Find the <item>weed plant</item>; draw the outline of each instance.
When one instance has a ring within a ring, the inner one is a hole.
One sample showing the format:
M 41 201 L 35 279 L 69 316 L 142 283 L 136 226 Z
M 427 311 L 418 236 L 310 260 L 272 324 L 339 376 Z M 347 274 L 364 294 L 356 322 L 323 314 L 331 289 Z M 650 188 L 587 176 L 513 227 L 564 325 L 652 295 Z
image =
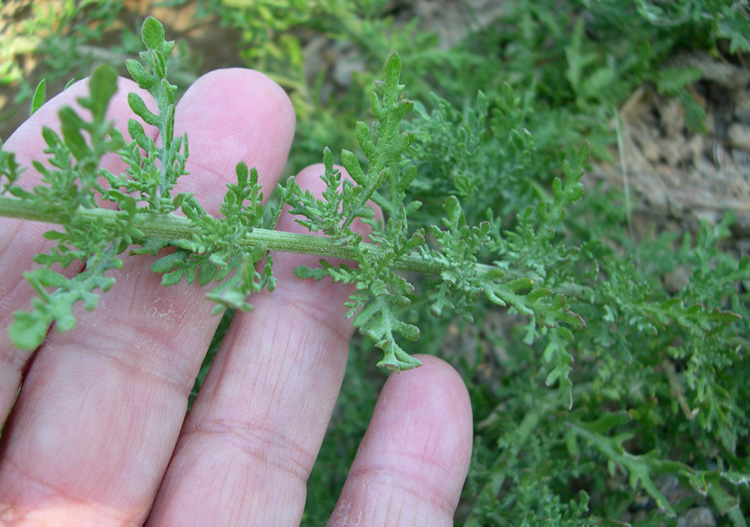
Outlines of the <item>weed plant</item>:
M 614 142 L 613 111 L 639 85 L 681 98 L 695 131 L 702 130 L 702 108 L 690 89 L 697 72 L 663 63 L 678 51 L 698 49 L 734 57 L 750 51 L 748 3 L 735 1 L 510 1 L 493 24 L 474 27 L 457 47 L 442 49 L 436 36 L 389 19 L 389 2 L 348 0 L 220 2 L 200 0 L 198 12 L 244 31 L 240 52 L 247 64 L 267 71 L 290 92 L 299 118 L 299 140 L 290 158 L 292 172 L 323 157 L 328 190 L 321 201 L 303 193 L 290 178 L 264 209 L 255 171 L 240 163 L 218 219 L 207 215 L 192 196 L 170 191 L 183 172 L 187 141 L 171 134 L 176 87 L 168 81 L 167 60 L 173 47 L 154 18 L 143 24 L 141 60 L 126 63 L 131 76 L 160 103 L 152 114 L 136 96 L 129 103 L 143 122 L 159 127 L 165 144 L 154 145 L 134 119 L 128 130 L 135 141 L 129 145 L 103 119 L 116 74 L 106 67 L 94 70 L 91 95 L 82 103 L 92 112 L 90 122 L 64 109 L 62 135 L 44 131 L 54 168 L 41 167 L 45 184 L 29 192 L 15 185 L 20 173 L 10 153 L 0 157 L 0 214 L 58 223 L 61 228 L 46 235 L 57 244 L 27 276 L 39 294 L 32 311 L 17 314 L 11 333 L 18 346 L 35 348 L 53 321 L 62 331 L 75 325 L 70 306 L 81 301 L 90 309 L 117 276 L 118 256 L 126 251 L 153 254 L 170 245 L 177 250 L 153 263 L 166 285 L 195 280 L 205 285 L 228 323 L 233 309 L 249 309 L 253 292 L 275 285 L 269 249 L 320 254 L 320 267 L 298 269 L 298 276 L 356 283 L 349 313 L 364 337 L 354 340 L 340 403 L 310 482 L 304 525 L 322 525 L 330 512 L 369 416 L 383 375 L 373 368 L 372 344 L 380 348 L 380 366 L 399 370 L 417 366 L 412 352 L 437 353 L 461 369 L 471 393 L 476 425 L 473 461 L 455 523 L 466 526 L 673 525 L 692 507 L 710 507 L 719 525 L 745 526 L 750 512 L 750 342 L 750 262 L 728 250 L 732 216 L 689 233 L 656 232 L 638 241 L 628 234 L 626 200 L 616 192 L 583 187 L 581 179 L 591 160 L 609 160 Z M 323 75 L 311 79 L 304 73 L 303 36 L 312 32 L 333 41 L 351 42 L 362 67 L 346 93 L 323 94 Z M 300 223 L 326 237 L 287 236 L 272 230 L 281 205 L 290 204 Z M 102 172 L 97 159 L 116 150 L 132 167 L 127 175 Z M 86 271 L 69 279 L 51 269 L 78 260 L 86 261 Z M 665 289 L 664 276 L 679 269 L 689 277 L 678 292 Z M 367 244 L 348 227 L 357 218 L 370 224 L 374 232 Z M 343 184 L 333 162 L 345 165 L 355 183 Z M 116 202 L 121 212 L 99 209 L 94 197 Z M 367 201 L 378 203 L 386 217 L 378 221 Z M 211 349 L 196 384 L 197 391 L 213 356 Z M 327 263 L 338 256 L 358 265 Z

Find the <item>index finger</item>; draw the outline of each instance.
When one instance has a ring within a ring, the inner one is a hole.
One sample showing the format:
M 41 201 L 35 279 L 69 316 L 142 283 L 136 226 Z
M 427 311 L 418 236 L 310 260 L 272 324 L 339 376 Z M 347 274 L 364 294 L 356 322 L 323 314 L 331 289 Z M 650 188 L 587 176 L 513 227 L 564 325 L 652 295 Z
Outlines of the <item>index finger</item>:
M 8 331 L 14 311 L 30 308 L 30 299 L 36 294 L 22 274 L 29 269 L 35 255 L 47 251 L 51 243 L 41 235 L 53 227 L 47 224 L 3 217 L 0 221 L 0 275 L 4 277 L 0 284 L 0 417 L 5 419 L 15 398 L 23 370 L 33 353 L 16 348 L 9 339 Z M 81 80 L 46 103 L 14 132 L 3 146 L 3 150 L 14 153 L 16 160 L 23 170 L 17 185 L 28 190 L 41 183 L 41 176 L 31 163 L 36 160 L 43 161 L 46 146 L 41 132 L 43 127 L 49 127 L 59 133 L 60 123 L 58 113 L 64 106 L 71 106 L 78 112 L 83 111 L 76 99 L 88 95 L 88 80 Z M 127 136 L 127 121 L 135 116 L 128 105 L 126 93 L 135 92 L 147 101 L 151 100 L 150 95 L 130 80 L 118 79 L 118 90 L 110 101 L 107 116 Z M 117 174 L 126 167 L 124 163 L 116 154 L 108 154 L 102 160 L 101 167 Z M 70 276 L 80 271 L 84 264 L 75 261 L 66 272 Z

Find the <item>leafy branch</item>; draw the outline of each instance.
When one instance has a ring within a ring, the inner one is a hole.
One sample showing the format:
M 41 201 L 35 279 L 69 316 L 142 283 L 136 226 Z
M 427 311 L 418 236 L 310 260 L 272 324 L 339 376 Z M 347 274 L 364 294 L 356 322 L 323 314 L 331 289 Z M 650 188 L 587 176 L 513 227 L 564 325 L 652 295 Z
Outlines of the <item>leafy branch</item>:
M 722 515 L 726 515 L 735 527 L 746 527 L 747 523 L 739 506 L 739 502 L 724 489 L 722 483 L 737 486 L 747 484 L 747 476 L 733 471 L 705 470 L 697 470 L 677 461 L 662 459 L 658 451 L 651 451 L 641 455 L 630 454 L 622 445 L 635 435 L 627 432 L 612 436 L 607 434 L 617 427 L 625 425 L 630 419 L 625 412 L 604 414 L 593 422 L 569 421 L 568 446 L 578 452 L 576 439 L 581 438 L 602 453 L 607 459 L 607 466 L 611 477 L 619 470 L 625 472 L 632 487 L 641 486 L 654 500 L 659 508 L 665 511 L 668 516 L 675 517 L 676 512 L 655 482 L 656 477 L 667 474 L 674 475 L 695 491 L 711 500 Z
M 241 163 L 236 166 L 236 183 L 229 184 L 221 209 L 222 217 L 209 216 L 191 194 L 172 194 L 177 179 L 186 174 L 187 137 L 174 137 L 174 86 L 167 81 L 167 59 L 175 44 L 165 41 L 162 25 L 151 17 L 143 24 L 142 39 L 146 48 L 139 61 L 129 60 L 126 67 L 141 88 L 150 92 L 156 102 L 156 112 L 136 93 L 128 94 L 128 103 L 141 122 L 131 118 L 127 128 L 133 140 L 128 144 L 105 118 L 108 101 L 117 89 L 113 69 L 98 68 L 90 81 L 91 95 L 78 101 L 92 112 L 88 122 L 69 107 L 61 110 L 62 138 L 45 128 L 44 135 L 53 170 L 36 161 L 34 166 L 43 176 L 43 183 L 28 193 L 16 185 L 19 171 L 11 154 L 3 153 L 0 215 L 62 224 L 64 232 L 50 231 L 44 236 L 58 242 L 49 254 L 38 255 L 35 261 L 44 267 L 26 275 L 39 295 L 32 311 L 17 313 L 10 333 L 16 345 L 31 349 L 41 344 L 52 321 L 60 331 L 75 327 L 72 306 L 81 300 L 87 310 L 97 306 L 98 292 L 109 290 L 115 279 L 104 274 L 123 265 L 118 256 L 124 252 L 157 256 L 151 270 L 162 274 L 162 285 L 197 282 L 201 285 L 215 284 L 207 296 L 217 303 L 214 314 L 228 308 L 251 309 L 247 296 L 275 286 L 270 251 L 298 252 L 323 256 L 320 267 L 296 269 L 297 276 L 319 280 L 325 278 L 356 285 L 347 305 L 354 324 L 385 353 L 378 365 L 400 371 L 420 365 L 399 345 L 399 339 L 417 340 L 420 329 L 409 320 L 408 309 L 420 295 L 401 271 L 416 271 L 430 276 L 426 296 L 436 317 L 454 311 L 468 318 L 481 298 L 534 318 L 539 326 L 551 328 L 563 323 L 579 329 L 585 326 L 582 318 L 568 309 L 563 295 L 535 285 L 533 278 L 510 276 L 501 267 L 480 262 L 479 253 L 491 240 L 491 221 L 469 226 L 457 196 L 447 196 L 442 224 L 411 230 L 408 219 L 422 204 L 406 197 L 417 170 L 407 154 L 415 136 L 402 130 L 401 123 L 414 106 L 400 81 L 402 62 L 396 53 L 386 60 L 383 79 L 370 97 L 374 124 L 356 123 L 356 136 L 367 163 L 363 164 L 354 152 L 342 151 L 342 162 L 352 180 L 342 177 L 328 148 L 323 154 L 325 191 L 320 199 L 301 189 L 292 178 L 281 189 L 278 207 L 266 214 L 257 172 Z M 566 185 L 555 182 L 553 203 L 539 205 L 537 215 L 549 224 L 561 219 L 564 208 L 580 197 L 579 174 L 566 167 Z M 298 222 L 321 236 L 274 231 L 275 222 L 286 203 Z M 129 168 L 117 175 L 100 168 L 99 159 L 108 152 L 117 152 Z M 76 260 L 86 262 L 86 271 L 69 280 L 50 268 L 55 265 L 66 267 Z M 369 241 L 352 228 L 356 219 L 370 228 Z M 143 125 L 157 128 L 160 139 L 157 145 Z M 113 201 L 119 210 L 101 208 L 99 201 Z

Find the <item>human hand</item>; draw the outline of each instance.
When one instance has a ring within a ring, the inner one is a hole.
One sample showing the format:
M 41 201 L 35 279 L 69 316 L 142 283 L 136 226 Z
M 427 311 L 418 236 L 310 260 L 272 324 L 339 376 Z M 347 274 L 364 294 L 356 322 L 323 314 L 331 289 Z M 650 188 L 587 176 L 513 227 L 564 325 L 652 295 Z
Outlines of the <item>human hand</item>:
M 26 308 L 33 291 L 21 275 L 35 253 L 43 251 L 45 225 L 6 219 L 0 223 L 0 415 L 5 416 L 19 395 L 0 441 L 0 525 L 107 526 L 166 526 L 299 525 L 304 506 L 306 483 L 335 404 L 345 367 L 352 326 L 344 316 L 349 286 L 298 279 L 291 272 L 300 264 L 315 264 L 315 257 L 276 254 L 274 273 L 280 280 L 275 292 L 253 296 L 254 311 L 237 313 L 190 413 L 185 417 L 188 396 L 219 318 L 208 316 L 212 304 L 199 287 L 182 284 L 163 289 L 148 257 L 125 258 L 125 266 L 94 312 L 79 311 L 77 328 L 67 333 L 50 332 L 47 340 L 33 355 L 12 346 L 7 333 L 13 311 Z M 391 376 L 385 385 L 329 526 L 450 526 L 472 450 L 471 411 L 465 387 L 454 369 L 434 357 L 420 357 L 423 367 Z M 193 192 L 208 212 L 216 215 L 226 186 L 239 160 L 257 168 L 265 189 L 273 188 L 280 176 L 294 133 L 294 116 L 288 98 L 276 84 L 257 72 L 237 69 L 217 71 L 200 78 L 177 105 L 176 133 L 190 135 L 189 175 L 179 182 L 179 190 Z M 56 127 L 58 109 L 88 92 L 83 80 L 46 104 L 5 143 L 24 167 L 42 156 L 41 126 Z M 110 107 L 110 116 L 125 134 L 131 113 L 126 102 L 127 91 L 137 91 L 148 102 L 148 94 L 123 79 Z M 322 190 L 318 166 L 300 173 L 298 183 L 314 192 Z M 287 214 L 279 221 L 279 230 L 305 232 Z M 103 161 L 112 172 L 123 170 L 123 162 L 112 155 Z M 32 185 L 36 173 L 29 167 L 21 179 Z

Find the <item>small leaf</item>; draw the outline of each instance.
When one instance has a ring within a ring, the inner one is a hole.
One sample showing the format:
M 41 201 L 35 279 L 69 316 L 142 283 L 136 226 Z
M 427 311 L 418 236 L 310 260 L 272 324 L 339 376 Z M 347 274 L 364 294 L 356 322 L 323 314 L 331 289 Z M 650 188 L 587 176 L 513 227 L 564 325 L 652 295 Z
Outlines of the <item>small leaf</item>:
M 360 185 L 367 185 L 367 178 L 355 154 L 347 150 L 342 150 L 341 156 L 342 158 L 342 163 L 351 177 Z
M 457 230 L 460 225 L 463 213 L 458 197 L 450 195 L 446 200 L 443 207 L 447 216 L 448 226 Z
M 217 270 L 217 267 L 209 262 L 202 264 L 199 270 L 198 275 L 198 282 L 200 286 L 204 286 L 211 282 L 216 274 Z
M 141 123 L 140 123 L 134 119 L 128 119 L 128 132 L 133 140 L 134 140 L 139 147 L 145 151 L 148 151 L 150 146 L 150 139 L 146 134 Z
M 117 73 L 111 66 L 103 65 L 96 68 L 91 75 L 89 82 L 89 88 L 91 103 L 90 110 L 91 110 L 95 121 L 102 121 L 105 117 L 107 108 L 110 100 L 117 90 Z
M 173 271 L 163 274 L 161 284 L 165 286 L 177 285 L 185 274 L 185 269 L 178 269 Z
M 150 49 L 158 50 L 165 41 L 165 34 L 163 25 L 155 18 L 151 17 L 147 17 L 142 26 L 141 35 L 142 39 L 145 45 Z
M 128 103 L 133 112 L 144 120 L 144 122 L 153 126 L 159 126 L 160 122 L 159 117 L 149 110 L 142 98 L 137 94 L 131 91 L 128 95 Z
M 386 82 L 391 81 L 398 82 L 402 69 L 402 61 L 398 53 L 394 52 L 387 58 L 384 68 Z
M 247 185 L 248 177 L 248 168 L 247 164 L 243 162 L 238 162 L 235 168 L 235 172 L 237 177 L 238 186 L 243 188 Z
M 19 311 L 13 314 L 13 322 L 9 329 L 9 334 L 12 341 L 15 346 L 21 349 L 30 350 L 34 350 L 44 342 L 48 330 L 51 323 L 51 319 L 36 312 Z
M 68 278 L 50 269 L 45 268 L 35 269 L 34 273 L 25 273 L 28 279 L 37 279 L 40 284 L 46 287 L 58 288 L 66 286 L 70 282 Z
M 149 90 L 156 84 L 154 77 L 148 73 L 141 63 L 132 59 L 128 59 L 126 62 L 126 66 L 132 78 L 138 83 L 139 87 Z
M 46 100 L 46 79 L 42 79 L 37 86 L 33 95 L 32 100 L 30 114 L 32 115 L 40 108 L 45 104 Z
M 78 160 L 82 160 L 91 154 L 91 150 L 82 133 L 80 128 L 81 120 L 71 107 L 67 106 L 61 109 L 59 113 L 60 117 L 62 134 L 65 145 L 69 148 L 74 157 Z
M 368 158 L 374 157 L 376 154 L 376 148 L 373 141 L 370 128 L 365 122 L 358 121 L 356 124 L 356 134 L 358 143 Z
M 161 274 L 172 270 L 178 266 L 187 259 L 187 253 L 180 251 L 175 251 L 153 262 L 151 269 L 153 272 Z

